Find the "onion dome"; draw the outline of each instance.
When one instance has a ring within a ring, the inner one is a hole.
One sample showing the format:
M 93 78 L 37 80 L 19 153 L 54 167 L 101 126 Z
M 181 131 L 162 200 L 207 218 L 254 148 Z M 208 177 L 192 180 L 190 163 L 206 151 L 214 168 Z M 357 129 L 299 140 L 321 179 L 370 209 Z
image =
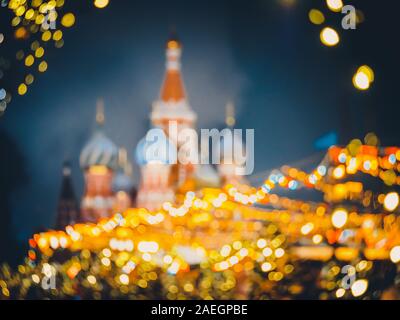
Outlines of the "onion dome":
M 100 165 L 105 166 L 113 170 L 117 169 L 118 163 L 118 149 L 116 145 L 105 135 L 102 129 L 104 122 L 104 107 L 102 101 L 98 101 L 97 107 L 96 120 L 97 126 L 96 130 L 93 135 L 89 141 L 85 146 L 82 151 L 80 157 L 80 164 L 82 169 L 86 169 L 92 166 Z
M 141 166 L 145 165 L 149 163 L 170 164 L 175 164 L 177 157 L 177 152 L 176 145 L 168 138 L 163 130 L 158 128 L 154 128 L 149 130 L 145 137 L 140 140 L 136 148 L 136 160 L 137 164 Z
M 118 155 L 118 169 L 113 179 L 112 188 L 113 192 L 124 191 L 130 193 L 134 186 L 133 181 L 131 176 L 132 174 L 132 167 L 130 162 L 128 162 L 127 153 L 126 148 L 120 148 Z

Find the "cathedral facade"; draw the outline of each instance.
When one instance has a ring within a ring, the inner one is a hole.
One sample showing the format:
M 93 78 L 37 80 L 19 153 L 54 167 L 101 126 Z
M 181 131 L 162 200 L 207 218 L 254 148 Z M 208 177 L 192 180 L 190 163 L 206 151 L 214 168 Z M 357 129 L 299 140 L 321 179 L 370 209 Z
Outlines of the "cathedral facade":
M 191 152 L 186 152 L 185 148 L 194 148 L 178 138 L 182 130 L 196 128 L 197 115 L 190 106 L 183 80 L 181 66 L 182 44 L 176 38 L 171 38 L 167 43 L 165 52 L 166 56 L 165 73 L 158 99 L 153 103 L 150 116 L 151 127 L 145 137 L 139 141 L 134 153 L 136 161 L 140 168 L 141 176 L 137 192 L 132 181 L 132 166 L 128 159 L 126 150 L 117 146 L 105 133 L 103 129 L 105 122 L 103 101 L 99 100 L 97 105 L 96 120 L 96 127 L 91 137 L 82 150 L 80 156 L 80 165 L 84 176 L 85 188 L 79 205 L 71 205 L 72 191 L 61 193 L 59 203 L 69 203 L 70 211 L 63 206 L 58 211 L 58 227 L 62 227 L 79 221 L 84 222 L 94 222 L 133 207 L 145 208 L 151 211 L 159 210 L 165 202 L 173 203 L 177 194 L 181 194 L 205 187 L 218 187 L 226 183 L 235 183 L 241 180 L 235 173 L 236 164 L 232 163 L 227 163 L 222 155 L 220 164 L 214 166 L 205 161 L 209 153 L 198 152 L 194 157 L 200 161 L 192 161 L 188 158 L 183 161 L 170 161 L 177 158 L 178 149 L 180 159 Z M 147 154 L 151 144 L 147 136 L 151 129 L 157 129 L 162 130 L 162 137 L 156 157 Z M 227 104 L 226 124 L 231 131 L 234 123 L 233 105 Z M 64 198 L 63 193 L 69 195 L 68 202 Z M 80 207 L 80 213 L 76 212 L 76 207 Z

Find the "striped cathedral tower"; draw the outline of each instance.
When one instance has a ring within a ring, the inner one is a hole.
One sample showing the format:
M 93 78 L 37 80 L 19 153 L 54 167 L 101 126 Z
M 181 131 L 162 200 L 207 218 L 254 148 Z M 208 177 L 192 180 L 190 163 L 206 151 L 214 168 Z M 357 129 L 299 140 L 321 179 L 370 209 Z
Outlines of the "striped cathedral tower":
M 179 163 L 173 166 L 171 172 L 171 182 L 178 190 L 190 190 L 194 187 L 191 183 L 195 169 L 195 165 L 190 161 L 191 157 L 197 158 L 197 155 L 189 154 L 188 150 L 183 149 L 182 145 L 189 146 L 183 141 L 176 139 L 180 131 L 186 128 L 194 128 L 197 116 L 190 106 L 187 97 L 181 72 L 181 62 L 182 46 L 179 40 L 175 37 L 171 37 L 166 46 L 166 67 L 164 79 L 161 89 L 159 99 L 153 105 L 151 116 L 151 121 L 153 126 L 162 128 L 166 133 L 168 137 L 177 147 L 179 152 L 178 157 L 185 158 L 185 164 Z M 189 148 L 193 151 L 196 148 Z

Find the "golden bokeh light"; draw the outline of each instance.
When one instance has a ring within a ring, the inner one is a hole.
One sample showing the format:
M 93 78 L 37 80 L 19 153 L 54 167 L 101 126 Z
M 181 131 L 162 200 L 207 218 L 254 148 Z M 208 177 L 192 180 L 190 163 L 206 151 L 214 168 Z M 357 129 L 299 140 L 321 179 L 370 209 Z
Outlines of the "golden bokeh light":
M 390 211 L 395 211 L 399 204 L 399 196 L 397 192 L 391 192 L 387 194 L 384 199 L 384 206 L 385 210 Z
M 347 222 L 348 216 L 348 212 L 344 209 L 336 209 L 333 213 L 331 218 L 332 224 L 334 227 L 338 228 L 342 228 Z
M 60 30 L 58 30 L 54 32 L 53 36 L 53 40 L 58 41 L 62 39 L 63 35 L 62 31 Z
M 34 76 L 32 74 L 28 74 L 25 78 L 25 82 L 27 85 L 31 85 L 32 84 L 34 80 Z
M 67 13 L 62 17 L 61 22 L 61 23 L 63 26 L 68 28 L 73 26 L 75 23 L 75 17 L 73 13 Z
M 309 15 L 309 20 L 314 24 L 319 25 L 325 22 L 325 17 L 323 13 L 319 10 L 315 9 L 311 9 L 309 12 L 308 17 Z
M 25 59 L 25 65 L 29 67 L 33 65 L 35 60 L 33 56 L 34 55 L 28 55 Z
M 39 72 L 43 72 L 42 73 L 46 71 L 48 67 L 48 66 L 46 61 L 42 61 L 39 65 L 38 68 Z
M 373 82 L 375 77 L 374 72 L 371 67 L 370 67 L 367 65 L 363 65 L 358 69 L 358 73 L 359 72 L 366 74 L 369 80 L 369 82 Z
M 40 47 L 36 49 L 35 52 L 35 56 L 36 58 L 40 58 L 43 57 L 44 53 L 44 48 L 42 47 Z
M 337 31 L 330 27 L 326 27 L 321 31 L 320 35 L 320 39 L 323 44 L 327 46 L 334 46 L 338 44 L 340 40 L 339 35 L 337 32 Z
M 390 258 L 393 263 L 397 263 L 400 262 L 400 246 L 396 246 L 392 248 L 390 252 Z
M 104 8 L 109 4 L 109 0 L 95 0 L 94 3 L 95 7 L 100 8 Z
M 340 12 L 343 6 L 343 4 L 342 0 L 326 0 L 326 3 L 329 9 L 332 11 L 336 12 Z
M 344 177 L 345 173 L 345 167 L 342 165 L 340 165 L 333 170 L 333 175 L 335 179 L 340 179 Z
M 25 95 L 27 91 L 27 87 L 25 83 L 21 83 L 18 88 L 18 94 L 21 95 Z
M 356 88 L 360 90 L 365 90 L 369 89 L 370 85 L 369 77 L 368 76 L 365 72 L 361 71 L 362 72 L 358 71 L 353 77 L 353 84 L 355 87 Z
M 368 281 L 364 279 L 360 279 L 360 280 L 355 281 L 351 287 L 351 291 L 354 297 L 359 297 L 365 293 L 368 288 Z

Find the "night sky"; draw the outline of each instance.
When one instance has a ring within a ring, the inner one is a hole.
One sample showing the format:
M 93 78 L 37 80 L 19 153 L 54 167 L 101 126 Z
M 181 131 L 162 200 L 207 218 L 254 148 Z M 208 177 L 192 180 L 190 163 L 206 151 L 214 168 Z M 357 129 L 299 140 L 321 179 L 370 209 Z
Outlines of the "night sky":
M 355 30 L 338 30 L 342 40 L 336 48 L 326 48 L 319 40 L 320 26 L 310 24 L 307 11 L 316 6 L 328 14 L 326 25 L 339 26 L 341 16 L 328 11 L 322 1 L 300 1 L 291 7 L 283 6 L 278 0 L 228 1 L 144 1 L 112 0 L 106 9 L 95 9 L 91 1 L 67 1 L 66 8 L 75 13 L 77 20 L 74 27 L 64 32 L 65 45 L 62 49 L 48 48 L 49 70 L 38 76 L 26 95 L 21 97 L 15 94 L 6 111 L 0 119 L 1 195 L 3 220 L 7 230 L 23 241 L 39 227 L 52 228 L 60 185 L 62 162 L 67 159 L 72 161 L 74 184 L 78 196 L 82 194 L 83 178 L 78 164 L 80 150 L 93 132 L 96 99 L 103 96 L 106 108 L 106 133 L 119 145 L 127 147 L 132 158 L 135 146 L 148 127 L 151 104 L 158 96 L 165 65 L 164 47 L 171 30 L 175 29 L 184 47 L 182 62 L 184 79 L 192 108 L 198 113 L 198 128 L 222 127 L 224 119 L 224 108 L 227 101 L 233 101 L 237 108 L 237 128 L 255 128 L 255 173 L 306 158 L 315 154 L 314 141 L 325 133 L 336 131 L 342 144 L 354 137 L 363 138 L 368 131 L 376 132 L 384 145 L 400 145 L 398 78 L 400 74 L 398 36 L 398 11 L 393 1 L 350 1 L 365 13 L 365 21 Z M 0 55 L 11 57 L 12 71 L 0 80 L 0 86 L 14 86 L 14 90 L 27 71 L 15 59 L 15 52 L 25 45 L 10 38 L 10 15 L 1 7 L 0 26 L 7 38 L 0 46 Z M 354 89 L 351 81 L 353 73 L 363 64 L 369 64 L 375 71 L 375 81 L 366 93 Z M 135 165 L 134 172 L 137 184 L 139 168 Z

